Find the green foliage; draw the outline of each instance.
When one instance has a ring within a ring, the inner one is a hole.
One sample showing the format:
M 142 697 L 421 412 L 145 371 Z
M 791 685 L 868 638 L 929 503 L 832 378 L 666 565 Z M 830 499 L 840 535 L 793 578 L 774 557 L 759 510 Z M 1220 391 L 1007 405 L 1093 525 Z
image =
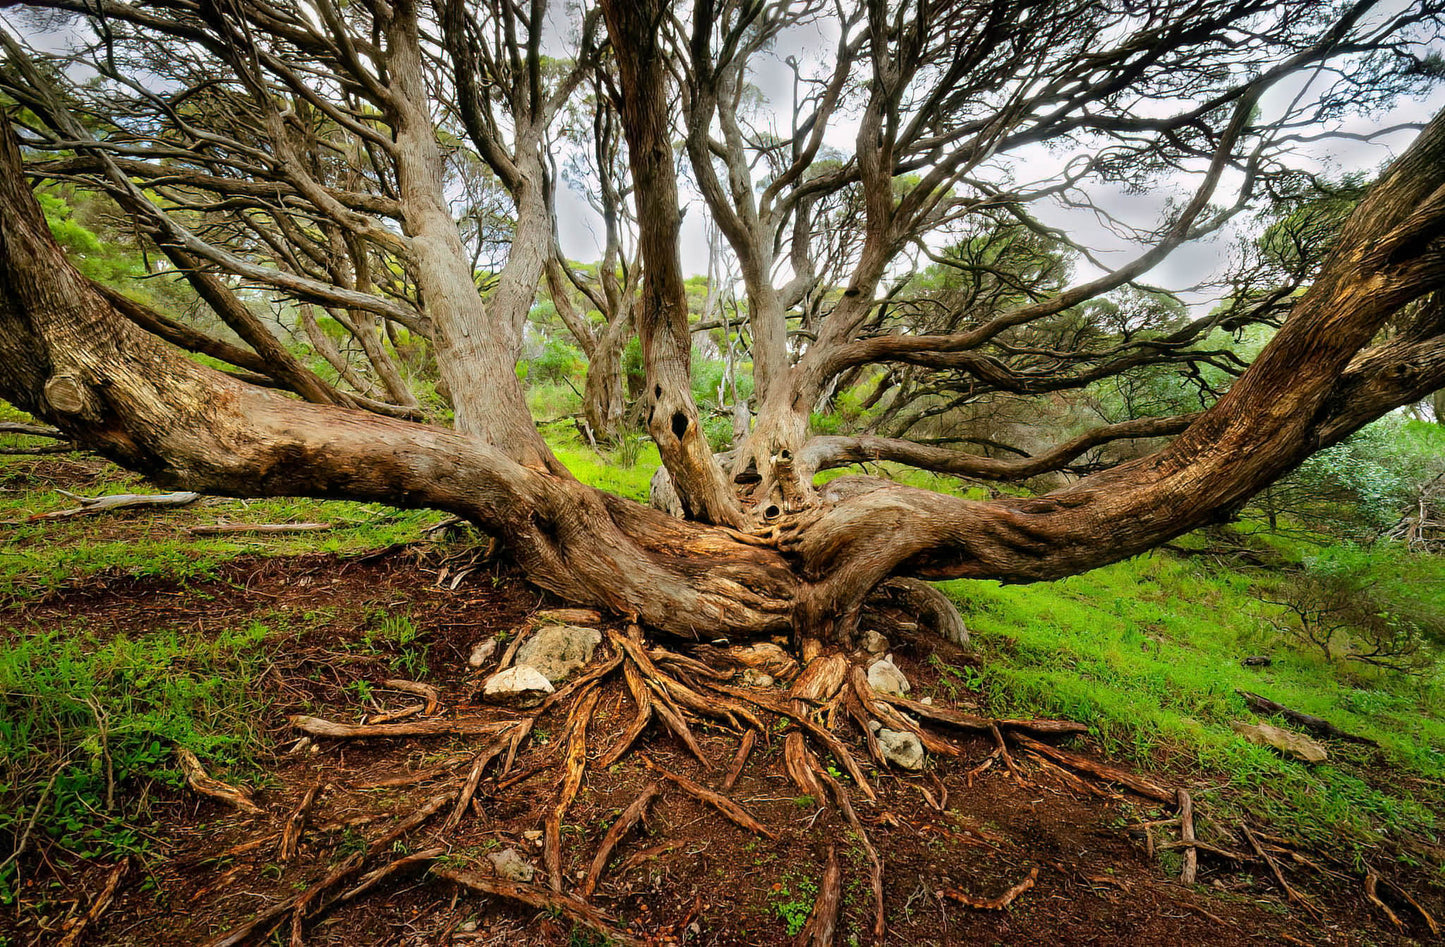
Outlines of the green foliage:
M 775 914 L 784 924 L 787 936 L 795 937 L 801 933 L 806 924 L 818 892 L 816 880 L 800 874 L 789 874 L 780 882 L 774 885 L 769 894 L 769 902 Z
M 562 384 L 568 381 L 580 381 L 585 370 L 586 361 L 580 349 L 558 337 L 553 337 L 546 342 L 537 356 L 525 362 L 527 380 L 533 384 Z
M 123 854 L 143 854 L 149 842 L 134 826 L 143 816 L 146 782 L 180 785 L 182 777 L 174 761 L 174 748 L 185 747 L 212 764 L 245 764 L 262 739 L 257 723 L 265 708 L 252 687 L 271 649 L 269 627 L 253 622 L 242 628 L 203 632 L 168 629 L 101 639 L 77 626 L 17 633 L 0 652 L 0 799 L 0 833 L 16 839 L 33 813 L 37 829 L 80 857 L 112 859 Z M 0 900 L 12 901 L 13 864 L 0 879 Z

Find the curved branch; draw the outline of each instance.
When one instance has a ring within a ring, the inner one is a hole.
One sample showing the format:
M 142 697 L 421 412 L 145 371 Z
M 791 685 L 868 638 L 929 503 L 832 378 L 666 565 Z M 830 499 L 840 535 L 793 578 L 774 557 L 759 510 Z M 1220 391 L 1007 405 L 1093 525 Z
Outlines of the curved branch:
M 1198 413 L 1168 417 L 1136 419 L 1093 429 L 1037 455 L 1000 459 L 900 439 L 871 436 L 826 436 L 813 438 L 804 449 L 803 463 L 812 469 L 821 470 L 868 461 L 892 461 L 918 468 L 957 476 L 1006 481 L 1018 481 L 1061 469 L 1088 450 L 1115 440 L 1166 436 L 1180 433 L 1198 418 Z

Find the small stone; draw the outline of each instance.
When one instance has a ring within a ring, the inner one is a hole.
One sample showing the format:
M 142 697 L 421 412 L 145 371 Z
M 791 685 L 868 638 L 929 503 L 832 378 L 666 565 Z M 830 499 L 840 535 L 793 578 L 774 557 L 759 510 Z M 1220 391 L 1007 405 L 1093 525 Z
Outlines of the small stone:
M 1260 746 L 1268 746 L 1278 750 L 1284 754 L 1308 763 L 1318 763 L 1326 760 L 1328 755 L 1324 746 L 1309 737 L 1268 724 L 1250 724 L 1240 721 L 1231 721 L 1231 727 L 1248 741 Z
M 932 696 L 926 696 L 919 699 L 919 703 L 929 706 L 933 706 L 934 700 Z
M 871 629 L 863 632 L 862 639 L 862 646 L 867 653 L 874 654 L 885 654 L 889 649 L 889 642 L 885 637 L 876 631 Z
M 557 684 L 589 662 L 603 637 L 598 630 L 574 625 L 549 625 L 538 629 L 519 649 L 516 655 L 516 665 L 535 668 L 552 684 Z
M 496 638 L 491 637 L 478 642 L 472 649 L 468 659 L 469 667 L 479 668 L 486 664 L 496 651 L 498 644 Z
M 924 749 L 919 738 L 912 733 L 881 728 L 876 733 L 881 754 L 888 762 L 903 769 L 914 771 L 923 769 L 925 758 Z
M 489 854 L 488 857 L 492 864 L 497 875 L 511 881 L 526 883 L 533 879 L 536 869 L 522 856 L 514 849 L 508 848 L 501 851 Z
M 1272 659 L 1268 656 L 1262 655 L 1246 656 L 1241 662 L 1243 667 L 1267 667 L 1272 665 Z
M 872 663 L 868 670 L 868 683 L 875 691 L 904 697 L 912 688 L 907 679 L 892 661 L 890 654 Z
M 543 832 L 540 830 L 527 830 L 522 833 L 525 840 L 533 842 L 540 842 L 543 837 Z
M 485 700 L 496 703 L 515 703 L 525 705 L 539 700 L 555 690 L 551 683 L 538 669 L 524 665 L 518 665 L 497 673 L 488 678 L 483 687 L 482 695 Z
M 757 687 L 771 687 L 775 682 L 773 677 L 765 672 L 752 668 L 745 668 L 740 677 L 740 681 L 744 686 Z

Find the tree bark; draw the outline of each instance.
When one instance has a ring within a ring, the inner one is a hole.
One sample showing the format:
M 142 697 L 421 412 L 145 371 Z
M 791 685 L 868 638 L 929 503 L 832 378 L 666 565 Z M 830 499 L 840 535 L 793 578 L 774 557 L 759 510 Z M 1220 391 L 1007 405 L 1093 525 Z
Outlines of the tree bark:
M 690 519 L 740 527 L 747 522 L 703 434 L 691 388 L 691 345 L 686 294 L 677 240 L 681 222 L 671 137 L 670 96 L 662 35 L 671 6 L 658 0 L 604 0 L 602 5 L 617 60 L 622 96 L 621 108 L 641 227 L 640 248 L 644 271 L 642 297 L 637 323 L 647 374 L 647 424 Z

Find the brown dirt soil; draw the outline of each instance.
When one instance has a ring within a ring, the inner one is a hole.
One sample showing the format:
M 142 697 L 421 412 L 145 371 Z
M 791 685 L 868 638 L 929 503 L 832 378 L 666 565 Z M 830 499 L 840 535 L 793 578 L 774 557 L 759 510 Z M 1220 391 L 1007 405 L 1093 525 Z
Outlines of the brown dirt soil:
M 417 701 L 379 683 L 398 674 L 385 647 L 372 653 L 354 647 L 375 609 L 405 609 L 428 645 L 429 682 L 442 693 L 441 715 L 516 717 L 473 701 L 480 677 L 465 664 L 474 642 L 519 627 L 547 601 L 503 565 L 464 557 L 443 561 L 406 549 L 344 561 L 328 555 L 236 560 L 215 579 L 180 587 L 167 579 L 106 575 L 5 612 L 2 627 L 19 629 L 87 616 L 93 633 L 232 623 L 279 612 L 313 616 L 281 649 L 265 678 L 276 751 L 254 793 L 263 813 L 252 817 L 196 794 L 154 789 L 153 860 L 125 876 L 114 902 L 86 931 L 84 944 L 165 945 L 202 943 L 302 890 L 438 794 L 454 794 L 484 736 L 300 741 L 287 716 L 298 711 L 354 723 L 362 711 L 354 681 L 371 681 L 379 709 L 394 710 Z M 1149 854 L 1139 822 L 1172 815 L 1156 803 L 1063 775 L 1014 749 L 1024 785 L 997 763 L 969 777 L 995 747 L 990 737 L 953 732 L 961 758 L 931 756 L 927 774 L 878 774 L 876 805 L 840 778 L 884 864 L 888 944 L 1358 944 L 1406 943 L 1345 871 L 1314 871 L 1274 846 L 1291 884 L 1307 893 L 1320 919 L 1287 902 L 1267 866 L 1200 853 L 1199 885 L 1182 886 Z M 766 945 L 791 943 L 784 917 L 806 917 L 832 845 L 843 869 L 839 944 L 872 943 L 868 860 L 837 809 L 819 809 L 785 775 L 781 721 L 767 714 L 769 728 L 728 795 L 778 835 L 775 840 L 746 831 L 667 782 L 643 823 L 620 843 L 590 902 L 630 936 L 655 944 Z M 425 872 L 424 864 L 397 874 L 305 923 L 302 942 L 312 945 L 576 945 L 604 943 L 554 912 L 483 896 Z M 542 849 L 534 837 L 562 782 L 557 766 L 573 701 L 563 701 L 540 718 L 500 788 L 499 761 L 487 769 L 474 806 L 454 830 L 443 829 L 450 807 L 363 864 L 366 872 L 408 852 L 443 847 L 442 866 L 490 873 L 487 853 L 513 847 L 538 867 L 537 890 L 547 888 Z M 608 769 L 590 767 L 562 826 L 562 868 L 570 891 L 614 818 L 656 777 L 646 761 L 716 787 L 737 747 L 737 732 L 701 722 L 692 727 L 717 767 L 709 773 L 655 720 L 632 753 Z M 0 942 L 53 944 L 63 921 L 87 910 L 111 865 L 46 859 L 33 886 L 59 885 L 45 912 L 7 909 L 0 917 Z M 619 672 L 604 680 L 586 741 L 587 757 L 598 759 L 632 720 L 634 705 Z M 297 856 L 284 863 L 276 856 L 279 835 L 308 788 L 320 785 Z M 895 642 L 897 660 L 923 694 L 936 680 L 927 644 Z M 1037 870 L 1037 882 L 1003 910 L 980 910 L 939 892 L 947 888 L 981 900 L 995 898 Z M 836 731 L 860 761 L 867 761 L 860 732 L 839 715 Z M 1382 893 L 1418 937 L 1428 937 L 1416 914 L 1382 886 Z M 1161 846 L 1178 835 L 1167 826 L 1152 831 Z M 1215 839 L 1218 845 L 1247 853 L 1245 841 Z M 290 914 L 273 941 L 288 942 Z

